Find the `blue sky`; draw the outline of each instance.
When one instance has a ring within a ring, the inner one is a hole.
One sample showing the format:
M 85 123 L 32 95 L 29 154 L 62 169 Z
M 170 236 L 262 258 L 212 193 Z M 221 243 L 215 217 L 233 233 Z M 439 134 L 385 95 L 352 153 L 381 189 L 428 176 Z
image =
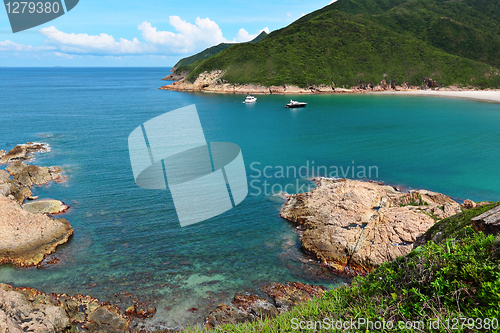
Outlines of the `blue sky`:
M 288 25 L 303 15 L 328 5 L 330 0 L 290 1 L 272 1 L 254 0 L 250 1 L 234 0 L 175 1 L 159 0 L 141 1 L 119 0 L 80 0 L 79 4 L 72 10 L 59 18 L 37 27 L 13 34 L 11 30 L 6 10 L 0 9 L 0 66 L 20 66 L 24 67 L 39 66 L 172 66 L 180 59 L 222 42 L 241 42 L 249 40 L 263 30 L 272 31 Z

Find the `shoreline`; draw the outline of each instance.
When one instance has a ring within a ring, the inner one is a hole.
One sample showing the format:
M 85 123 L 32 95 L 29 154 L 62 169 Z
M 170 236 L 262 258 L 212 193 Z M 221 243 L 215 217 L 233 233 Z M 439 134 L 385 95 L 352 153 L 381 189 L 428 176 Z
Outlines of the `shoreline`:
M 420 87 L 405 85 L 397 86 L 384 80 L 377 85 L 358 86 L 348 89 L 325 85 L 315 86 L 311 86 L 307 88 L 301 88 L 293 85 L 271 86 L 267 87 L 259 85 L 249 84 L 229 84 L 220 79 L 224 75 L 224 71 L 214 71 L 210 73 L 203 73 L 192 83 L 182 79 L 171 84 L 160 87 L 159 90 L 165 90 L 191 92 L 198 92 L 228 94 L 277 95 L 304 95 L 327 94 L 375 94 L 446 97 L 451 98 L 458 98 L 495 103 L 500 103 L 500 89 L 490 89 L 480 90 L 473 88 L 460 88 L 455 86 L 445 87 L 437 87 L 437 83 L 429 78 L 424 85 Z

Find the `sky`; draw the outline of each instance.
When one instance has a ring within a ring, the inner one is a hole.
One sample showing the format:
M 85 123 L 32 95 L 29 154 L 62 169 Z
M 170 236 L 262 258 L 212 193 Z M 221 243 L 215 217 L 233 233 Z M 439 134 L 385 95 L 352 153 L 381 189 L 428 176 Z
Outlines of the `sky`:
M 250 1 L 234 0 L 202 0 L 182 1 L 160 0 L 141 1 L 121 0 L 80 0 L 78 5 L 64 15 L 39 26 L 13 34 L 7 14 L 7 7 L 0 9 L 0 67 L 50 67 L 54 66 L 77 67 L 98 67 L 102 66 L 133 67 L 171 67 L 180 59 L 222 42 L 245 42 L 251 40 L 262 31 L 268 32 L 285 27 L 302 16 L 325 6 L 334 1 L 326 0 L 302 0 L 274 1 L 254 0 Z

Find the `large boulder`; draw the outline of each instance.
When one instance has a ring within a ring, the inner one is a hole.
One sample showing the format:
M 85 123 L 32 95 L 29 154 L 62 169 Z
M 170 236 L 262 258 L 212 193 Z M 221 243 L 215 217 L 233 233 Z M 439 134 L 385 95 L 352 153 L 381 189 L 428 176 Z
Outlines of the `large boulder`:
M 392 187 L 377 183 L 343 179 L 335 180 L 322 178 L 317 180 L 318 187 L 310 192 L 290 196 L 279 214 L 284 218 L 300 224 L 303 232 L 301 240 L 304 249 L 312 253 L 327 266 L 337 273 L 348 275 L 366 274 L 383 263 L 407 254 L 411 251 L 416 238 L 429 229 L 436 220 L 451 216 L 461 211 L 460 205 L 447 196 L 426 190 L 401 192 Z
M 64 219 L 53 219 L 41 214 L 34 214 L 26 210 L 22 209 L 20 205 L 14 201 L 0 195 L 0 263 L 11 263 L 20 266 L 31 266 L 36 265 L 42 261 L 48 254 L 53 253 L 58 245 L 66 243 L 73 233 L 73 229 L 68 221 Z
M 475 231 L 481 231 L 488 235 L 492 234 L 497 236 L 500 235 L 500 206 L 498 206 L 484 213 L 477 217 L 472 219 L 472 226 Z

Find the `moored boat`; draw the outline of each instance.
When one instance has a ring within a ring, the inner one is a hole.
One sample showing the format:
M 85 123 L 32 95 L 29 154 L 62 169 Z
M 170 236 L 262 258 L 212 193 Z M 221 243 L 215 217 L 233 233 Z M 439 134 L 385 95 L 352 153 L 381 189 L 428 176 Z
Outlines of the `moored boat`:
M 252 95 L 248 95 L 243 103 L 253 103 L 257 101 L 257 98 Z
M 295 108 L 304 107 L 308 104 L 307 103 L 295 101 L 291 100 L 286 106 L 288 108 Z

